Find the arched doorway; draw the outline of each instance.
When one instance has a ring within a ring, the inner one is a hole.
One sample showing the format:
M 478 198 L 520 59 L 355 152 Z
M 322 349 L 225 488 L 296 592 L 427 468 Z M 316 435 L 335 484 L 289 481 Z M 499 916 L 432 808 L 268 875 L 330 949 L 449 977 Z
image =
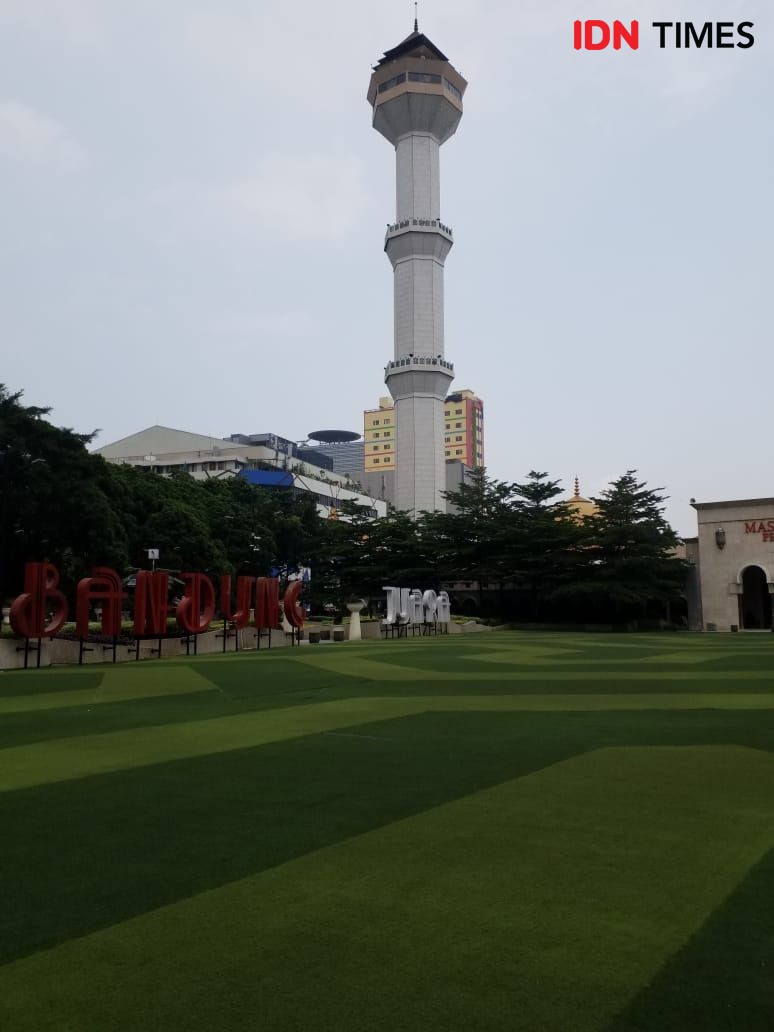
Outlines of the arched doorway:
M 760 629 L 770 629 L 772 625 L 772 604 L 765 572 L 758 566 L 748 566 L 743 570 L 741 578 L 742 593 L 739 597 L 740 614 L 740 627 L 747 630 Z

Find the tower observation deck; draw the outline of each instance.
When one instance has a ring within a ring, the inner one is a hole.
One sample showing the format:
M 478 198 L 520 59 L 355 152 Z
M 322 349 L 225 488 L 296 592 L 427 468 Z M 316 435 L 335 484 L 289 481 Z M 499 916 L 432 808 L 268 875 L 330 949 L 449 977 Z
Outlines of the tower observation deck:
M 444 401 L 454 375 L 453 365 L 444 358 L 444 264 L 453 242 L 452 229 L 441 220 L 439 148 L 455 132 L 462 115 L 462 99 L 467 83 L 443 54 L 415 25 L 415 31 L 382 57 L 372 74 L 367 97 L 373 111 L 373 125 L 396 149 L 396 219 L 387 229 L 384 247 L 394 271 L 394 359 L 385 367 L 385 382 L 396 404 L 396 475 L 395 498 L 397 508 L 414 513 L 445 509 Z

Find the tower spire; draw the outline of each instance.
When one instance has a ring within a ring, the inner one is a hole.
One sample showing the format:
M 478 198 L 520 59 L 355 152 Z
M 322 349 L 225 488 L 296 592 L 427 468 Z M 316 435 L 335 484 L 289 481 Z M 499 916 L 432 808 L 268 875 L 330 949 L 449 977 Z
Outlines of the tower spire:
M 574 492 L 574 496 L 576 499 L 580 497 L 579 479 L 577 475 L 575 478 Z
M 419 32 L 418 25 L 418 0 L 415 0 L 414 4 L 415 10 L 414 28 L 414 32 Z

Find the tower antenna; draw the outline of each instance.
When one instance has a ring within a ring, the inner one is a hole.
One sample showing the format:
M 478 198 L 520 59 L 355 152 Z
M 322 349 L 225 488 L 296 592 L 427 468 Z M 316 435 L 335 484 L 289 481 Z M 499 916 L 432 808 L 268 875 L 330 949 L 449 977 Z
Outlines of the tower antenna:
M 414 4 L 415 10 L 414 28 L 414 32 L 418 32 L 418 0 L 415 0 Z

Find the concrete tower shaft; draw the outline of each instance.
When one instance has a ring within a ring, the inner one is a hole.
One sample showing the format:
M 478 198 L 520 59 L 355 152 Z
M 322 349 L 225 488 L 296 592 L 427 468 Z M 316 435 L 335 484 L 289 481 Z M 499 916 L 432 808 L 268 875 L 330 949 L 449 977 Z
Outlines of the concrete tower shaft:
M 453 366 L 444 359 L 444 263 L 453 242 L 452 230 L 440 220 L 440 147 L 456 130 L 462 115 L 462 97 L 467 84 L 431 40 L 415 30 L 407 39 L 384 55 L 372 75 L 367 97 L 373 108 L 373 126 L 396 147 L 396 222 L 388 227 L 384 246 L 394 271 L 394 360 L 385 367 L 385 381 L 395 402 L 396 424 L 396 507 L 413 512 L 445 509 L 444 401 L 454 375 Z
M 412 218 L 440 220 L 440 170 L 439 165 L 440 145 L 437 139 L 429 133 L 412 132 L 398 139 L 396 145 L 396 216 L 398 222 Z

